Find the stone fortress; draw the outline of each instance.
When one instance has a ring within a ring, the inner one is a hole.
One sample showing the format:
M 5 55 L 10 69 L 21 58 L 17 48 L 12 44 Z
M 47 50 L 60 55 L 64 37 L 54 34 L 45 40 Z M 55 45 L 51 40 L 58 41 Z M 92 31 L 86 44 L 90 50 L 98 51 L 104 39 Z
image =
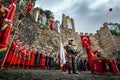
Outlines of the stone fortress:
M 120 52 L 119 54 L 120 46 L 120 36 L 118 35 L 112 35 L 109 30 L 107 26 L 110 25 L 117 25 L 119 29 L 120 28 L 120 24 L 116 23 L 104 23 L 102 27 L 101 26 L 99 30 L 97 30 L 95 34 L 91 33 L 82 33 L 82 31 L 79 35 L 79 33 L 75 31 L 74 19 L 70 18 L 71 17 L 64 15 L 66 14 L 62 14 L 62 18 L 61 25 L 59 20 L 54 20 L 54 30 L 49 30 L 49 19 L 47 19 L 47 22 L 48 24 L 46 28 L 41 28 L 41 24 L 40 26 L 42 16 L 44 16 L 41 14 L 39 15 L 38 20 L 39 21 L 35 22 L 35 17 L 36 11 L 41 10 L 38 8 L 33 8 L 30 15 L 26 15 L 18 29 L 17 32 L 20 36 L 21 39 L 26 43 L 30 45 L 35 47 L 38 51 L 44 50 L 46 54 L 47 53 L 48 53 L 52 56 L 56 58 L 59 52 L 60 48 L 60 42 L 62 42 L 64 46 L 65 45 L 67 44 L 68 38 L 73 38 L 74 40 L 74 44 L 77 46 L 76 49 L 81 50 L 82 50 L 80 54 L 81 55 L 86 55 L 85 51 L 83 50 L 80 38 L 80 35 L 88 35 L 90 36 L 91 44 L 92 48 L 96 50 L 97 49 L 103 54 L 107 57 L 114 57 L 118 60 L 120 60 Z M 17 8 L 17 10 L 15 16 L 14 24 L 13 29 L 18 23 L 18 17 L 20 13 L 25 13 L 27 6 L 29 2 L 30 1 L 32 1 L 33 5 L 34 6 L 35 6 L 35 2 L 36 0 L 24 0 L 24 3 L 21 9 Z M 0 1 L 5 5 L 10 2 L 12 1 L 10 0 L 2 0 L 4 1 Z M 58 32 L 58 23 L 59 25 L 60 23 L 60 29 L 61 33 Z M 68 19 L 71 23 L 71 25 L 68 25 L 67 21 Z M 114 55 L 113 53 L 114 51 Z
M 98 40 L 98 44 L 96 45 L 99 45 L 100 49 L 105 56 L 109 57 L 113 57 L 117 59 L 118 60 L 120 60 L 119 56 L 120 58 L 120 52 L 119 54 L 120 48 L 120 35 L 116 35 L 111 33 L 108 27 L 111 26 L 115 26 L 113 27 L 117 26 L 119 30 L 120 28 L 120 24 L 116 23 L 104 23 L 102 27 L 100 27 L 100 29 L 96 31 L 96 34 L 95 32 L 94 37 Z

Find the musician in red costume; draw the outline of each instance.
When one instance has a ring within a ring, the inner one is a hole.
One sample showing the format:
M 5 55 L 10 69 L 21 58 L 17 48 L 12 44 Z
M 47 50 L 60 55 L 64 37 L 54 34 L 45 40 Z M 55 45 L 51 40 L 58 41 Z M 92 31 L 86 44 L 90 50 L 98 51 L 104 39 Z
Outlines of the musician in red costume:
M 21 68 L 23 68 L 24 55 L 24 47 L 25 46 L 21 47 L 20 51 L 19 55 L 20 53 L 19 65 L 17 65 Z
M 25 56 L 26 55 L 24 66 L 25 64 L 25 69 L 28 68 L 30 58 L 29 51 L 28 47 L 27 46 L 26 52 Z
M 43 69 L 45 69 L 45 55 L 44 51 L 41 51 L 40 58 L 40 67 Z
M 30 55 L 30 61 L 29 68 L 33 68 L 35 64 L 35 56 L 36 52 L 34 48 L 33 46 L 30 52 L 31 57 Z
M 27 66 L 26 64 L 27 68 L 31 68 L 28 66 L 30 66 L 31 56 L 31 51 L 29 46 L 29 49 L 27 51 L 27 57 L 28 55 L 27 60 Z
M 15 61 L 17 57 L 17 51 L 18 45 L 17 47 L 16 43 L 13 42 L 14 48 L 14 52 L 12 53 L 12 57 L 10 63 L 10 67 L 14 68 L 16 63 Z
M 86 53 L 87 51 L 89 65 L 91 73 L 93 73 L 93 60 L 92 62 L 93 58 L 98 51 L 97 50 L 93 50 L 92 47 L 91 48 L 90 46 L 86 48 Z

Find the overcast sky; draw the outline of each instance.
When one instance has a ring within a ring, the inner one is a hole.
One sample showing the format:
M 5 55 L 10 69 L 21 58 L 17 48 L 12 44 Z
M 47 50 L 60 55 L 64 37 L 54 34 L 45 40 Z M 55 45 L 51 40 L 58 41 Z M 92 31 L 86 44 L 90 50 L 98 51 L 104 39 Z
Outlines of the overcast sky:
M 76 32 L 82 32 L 95 33 L 97 29 L 98 30 L 100 26 L 102 26 L 104 22 L 115 22 L 119 23 L 120 21 L 120 0 L 37 0 L 36 2 L 36 6 L 41 7 L 41 8 L 50 10 L 54 13 L 55 17 L 55 20 L 60 20 L 61 22 L 62 17 L 62 13 L 64 13 L 64 14 L 69 16 L 74 19 Z M 109 12 L 109 8 L 112 8 L 113 9 L 112 12 Z

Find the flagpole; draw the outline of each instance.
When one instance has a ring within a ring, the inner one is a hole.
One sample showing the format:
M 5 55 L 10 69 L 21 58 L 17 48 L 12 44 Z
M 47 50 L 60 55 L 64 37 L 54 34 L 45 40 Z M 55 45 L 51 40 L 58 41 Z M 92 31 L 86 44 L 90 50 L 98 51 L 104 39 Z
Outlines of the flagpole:
M 4 65 L 4 64 L 6 60 L 8 53 L 10 49 L 15 36 L 15 33 L 14 33 L 9 45 L 5 56 L 2 63 L 1 68 L 2 70 Z M 16 29 L 16 31 L 21 23 L 21 21 L 19 21 L 19 22 Z
M 15 33 L 14 33 L 9 45 L 8 44 L 8 48 L 4 58 L 3 57 L 3 61 L 1 65 L 1 69 L 3 69 L 4 64 L 6 60 L 8 53 L 10 49 L 15 36 Z M 16 32 L 17 31 L 21 23 L 23 18 L 24 18 L 24 14 L 20 14 L 18 18 L 19 20 L 18 24 L 16 28 Z
M 61 69 L 63 65 L 62 64 L 63 62 L 61 58 L 61 51 L 59 52 L 60 58 L 60 69 Z M 60 45 L 59 43 L 60 47 L 60 51 L 61 50 L 62 38 L 60 36 Z
M 60 67 L 63 70 L 63 68 L 62 68 L 65 63 L 64 63 L 64 58 L 66 63 L 66 59 L 65 59 L 65 52 L 64 52 L 64 48 L 63 45 L 64 43 L 63 43 L 63 31 L 61 30 L 61 32 L 60 32 L 61 34 L 60 34 L 60 52 L 59 55 L 60 55 Z M 61 50 L 63 50 L 61 54 Z M 61 29 L 61 28 L 60 28 Z M 62 57 L 62 58 L 61 58 Z

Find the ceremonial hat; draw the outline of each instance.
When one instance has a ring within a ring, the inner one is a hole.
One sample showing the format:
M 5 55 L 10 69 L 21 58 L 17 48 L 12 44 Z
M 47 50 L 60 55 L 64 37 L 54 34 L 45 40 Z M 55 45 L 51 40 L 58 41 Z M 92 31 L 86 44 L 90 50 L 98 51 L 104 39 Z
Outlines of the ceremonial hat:
M 74 41 L 74 39 L 72 38 L 68 38 L 68 41 Z

